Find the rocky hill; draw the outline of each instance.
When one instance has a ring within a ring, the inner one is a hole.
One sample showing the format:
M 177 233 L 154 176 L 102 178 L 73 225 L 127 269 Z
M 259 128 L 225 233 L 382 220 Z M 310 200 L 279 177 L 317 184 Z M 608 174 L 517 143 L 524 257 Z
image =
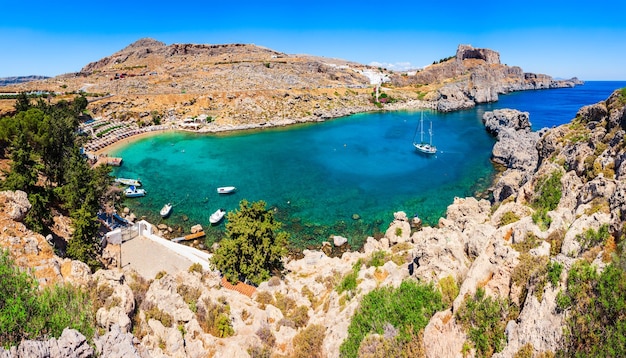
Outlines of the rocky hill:
M 8 77 L 0 78 L 0 87 L 5 86 L 23 83 L 32 81 L 43 80 L 48 78 L 50 77 L 44 76 L 30 75 L 32 76 L 20 76 Z
M 303 356 L 338 357 L 343 342 L 351 335 L 350 322 L 368 294 L 382 287 L 397 287 L 407 279 L 432 284 L 448 298 L 445 308 L 434 314 L 419 336 L 413 338 L 416 356 L 438 357 L 485 356 L 506 357 L 579 353 L 613 337 L 576 344 L 572 332 L 587 334 L 584 328 L 594 326 L 593 320 L 582 322 L 577 312 L 582 307 L 588 316 L 603 307 L 588 309 L 595 301 L 582 294 L 602 294 L 590 279 L 620 262 L 626 207 L 626 140 L 626 91 L 614 92 L 607 100 L 581 109 L 571 123 L 538 133 L 531 132 L 528 114 L 512 110 L 487 111 L 483 118 L 487 130 L 497 138 L 492 159 L 507 168 L 493 184 L 494 202 L 472 198 L 456 198 L 436 227 L 423 227 L 403 213 L 396 213 L 382 239 L 368 238 L 362 252 L 347 252 L 340 258 L 330 258 L 320 251 L 304 251 L 304 257 L 287 262 L 285 275 L 262 283 L 250 297 L 224 287 L 218 273 L 191 269 L 187 272 L 168 273 L 145 279 L 130 271 L 102 270 L 92 275 L 66 275 L 68 280 L 87 286 L 86 280 L 108 293 L 96 314 L 100 335 L 96 340 L 97 351 L 104 357 L 126 355 L 188 357 L 213 356 Z M 17 256 L 50 251 L 45 240 L 35 239 L 17 221 L 29 207 L 19 193 L 2 193 L 2 245 L 24 246 Z M 367 333 L 359 347 L 360 356 L 393 356 L 398 328 L 387 324 L 382 334 Z M 28 343 L 9 352 L 0 350 L 0 355 L 13 357 L 28 347 L 58 347 L 59 343 Z M 615 294 L 611 299 L 612 315 L 624 316 L 624 298 Z M 47 270 L 48 263 L 17 261 L 34 268 L 35 273 Z M 602 328 L 611 333 L 619 320 L 610 318 Z M 626 275 L 620 267 L 621 274 L 603 282 L 604 287 Z M 355 287 L 345 288 L 343 282 L 353 276 Z M 80 347 L 73 356 L 86 356 Z M 59 277 L 65 277 L 62 263 Z M 45 260 L 60 261 L 51 255 Z
M 58 98 L 63 98 L 64 93 L 85 92 L 90 100 L 89 108 L 93 115 L 124 120 L 150 122 L 157 118 L 180 118 L 204 115 L 209 116 L 219 125 L 236 125 L 265 124 L 322 120 L 359 112 L 403 108 L 434 108 L 444 111 L 466 108 L 482 102 L 496 101 L 498 94 L 519 90 L 578 85 L 578 80 L 554 81 L 549 76 L 525 73 L 519 68 L 500 64 L 498 52 L 464 45 L 459 46 L 456 55 L 446 61 L 428 67 L 416 73 L 395 73 L 382 69 L 342 60 L 301 55 L 292 55 L 249 44 L 210 45 L 206 44 L 167 44 L 151 39 L 141 39 L 118 52 L 86 66 L 76 73 L 9 87 L 13 91 L 30 91 L 39 90 L 59 93 Z M 375 104 L 374 88 L 381 83 L 386 99 Z M 13 101 L 0 101 L 0 113 L 11 111 Z

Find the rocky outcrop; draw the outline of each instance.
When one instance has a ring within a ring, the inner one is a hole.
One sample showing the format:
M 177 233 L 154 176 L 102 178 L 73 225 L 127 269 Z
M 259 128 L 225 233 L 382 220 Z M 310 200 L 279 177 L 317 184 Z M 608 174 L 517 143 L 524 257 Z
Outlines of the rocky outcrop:
M 502 109 L 484 113 L 482 120 L 487 131 L 496 137 L 497 141 L 492 150 L 492 160 L 506 169 L 496 181 L 493 187 L 494 199 L 498 202 L 503 201 L 517 191 L 529 178 L 539 164 L 539 154 L 536 146 L 542 132 L 532 132 L 528 113 L 509 109 Z
M 13 347 L 8 351 L 0 347 L 0 357 L 13 358 L 88 358 L 94 356 L 94 350 L 88 343 L 84 335 L 75 330 L 66 328 L 58 339 L 53 338 L 47 341 L 38 341 L 26 340 L 21 342 L 17 347 Z

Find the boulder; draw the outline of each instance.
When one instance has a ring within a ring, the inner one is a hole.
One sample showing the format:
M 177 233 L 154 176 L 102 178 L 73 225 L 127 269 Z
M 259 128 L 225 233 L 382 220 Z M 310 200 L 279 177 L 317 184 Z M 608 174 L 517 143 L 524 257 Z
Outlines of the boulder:
M 203 228 L 201 224 L 195 224 L 197 225 L 193 225 L 190 229 L 191 234 L 196 234 L 194 233 L 202 232 L 203 230 Z
M 344 237 L 336 235 L 333 235 L 332 237 L 334 245 L 337 247 L 339 247 L 343 245 L 348 242 L 348 239 Z
M 110 331 L 101 336 L 94 338 L 94 341 L 98 355 L 102 357 L 113 358 L 125 358 L 127 357 L 140 358 L 141 356 L 133 343 L 133 334 L 126 332 L 122 332 L 121 328 L 117 325 L 112 325 Z
M 29 201 L 27 195 L 24 191 L 17 190 L 15 191 L 6 191 L 0 192 L 0 202 L 2 209 L 10 219 L 20 222 L 24 219 L 26 215 L 31 208 L 31 205 Z

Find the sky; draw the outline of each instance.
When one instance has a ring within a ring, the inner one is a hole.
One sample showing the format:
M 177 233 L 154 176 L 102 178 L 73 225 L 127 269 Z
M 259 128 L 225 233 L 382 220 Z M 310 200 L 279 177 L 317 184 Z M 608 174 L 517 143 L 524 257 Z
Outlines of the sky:
M 445 57 L 454 55 L 459 44 L 469 44 L 478 48 L 488 48 L 499 52 L 502 64 L 521 67 L 525 72 L 543 73 L 558 79 L 576 77 L 583 80 L 626 80 L 626 0 L 587 1 L 533 0 L 514 2 L 485 0 L 478 2 L 449 0 L 445 1 L 373 1 L 369 0 L 353 1 L 300 1 L 296 0 L 252 1 L 142 1 L 114 0 L 90 2 L 56 2 L 33 0 L 26 2 L 0 0 L 0 77 L 31 75 L 53 76 L 78 71 L 87 64 L 112 54 L 141 38 L 148 37 L 170 44 L 175 43 L 215 44 L 246 43 L 258 45 L 289 54 L 306 54 L 343 59 L 399 71 L 423 67 Z

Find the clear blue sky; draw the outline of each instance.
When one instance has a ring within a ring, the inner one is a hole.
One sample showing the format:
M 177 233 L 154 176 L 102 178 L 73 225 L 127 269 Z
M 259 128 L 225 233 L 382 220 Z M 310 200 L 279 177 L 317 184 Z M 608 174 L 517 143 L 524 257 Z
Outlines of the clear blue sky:
M 115 0 L 77 3 L 68 1 L 55 2 L 35 0 L 25 2 L 2 0 L 2 14 L 0 22 L 0 77 L 37 74 L 51 76 L 78 71 L 88 63 L 109 55 L 143 37 L 150 37 L 166 43 L 204 43 L 208 44 L 251 43 L 291 54 L 303 53 L 349 60 L 365 64 L 389 64 L 388 68 L 420 67 L 454 54 L 458 43 L 493 49 L 500 53 L 502 63 L 519 66 L 526 72 L 544 73 L 558 78 L 578 77 L 584 80 L 626 80 L 626 0 L 591 1 L 533 0 L 516 2 L 498 1 L 376 1 L 364 0 L 352 2 L 332 1 L 210 1 L 126 1 Z

